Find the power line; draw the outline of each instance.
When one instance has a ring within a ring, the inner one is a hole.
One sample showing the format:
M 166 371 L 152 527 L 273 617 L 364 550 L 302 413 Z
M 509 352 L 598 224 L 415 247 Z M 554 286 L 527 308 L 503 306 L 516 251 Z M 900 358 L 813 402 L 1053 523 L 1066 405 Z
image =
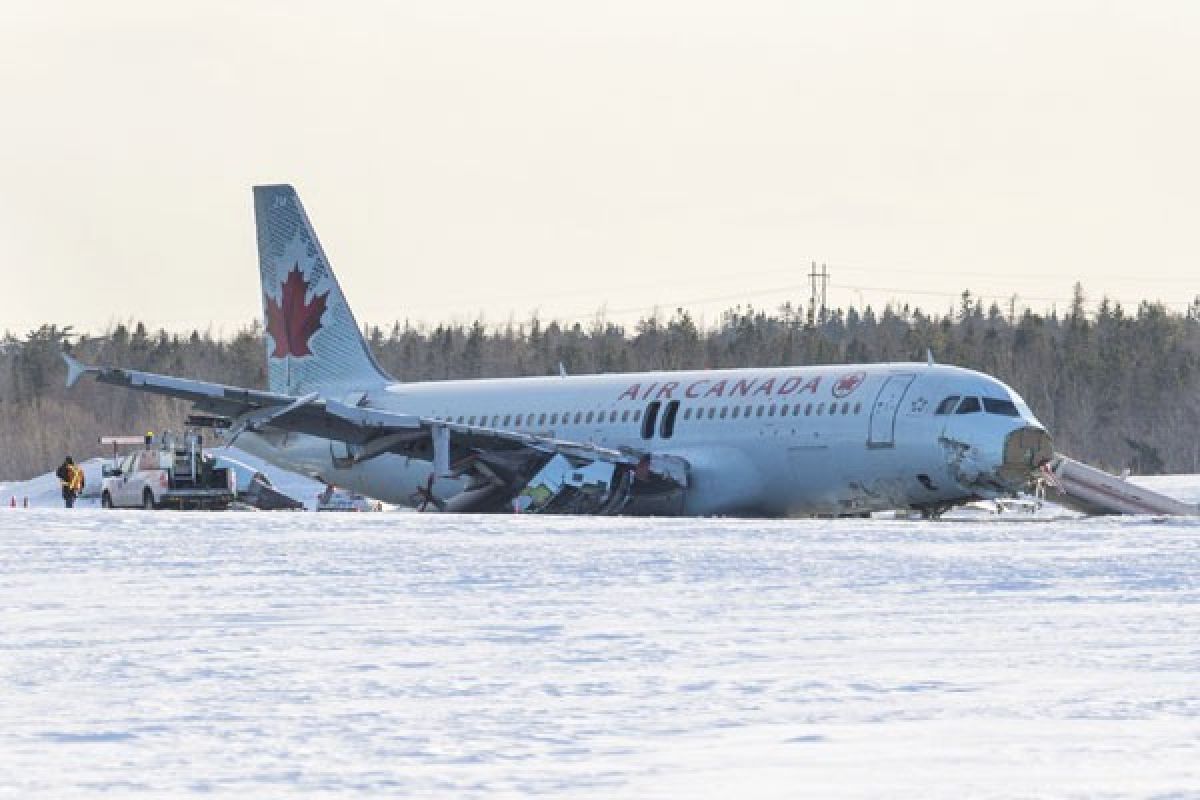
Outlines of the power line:
M 576 322 L 607 315 L 648 314 L 663 308 L 684 308 L 729 302 L 733 303 L 788 293 L 798 294 L 806 288 L 809 293 L 809 325 L 828 307 L 828 287 L 858 292 L 860 306 L 866 306 L 862 295 L 888 293 L 895 296 L 883 302 L 900 305 L 904 296 L 934 297 L 952 299 L 960 298 L 964 292 L 866 284 L 831 283 L 828 266 L 812 261 L 807 284 L 790 283 L 751 291 L 741 290 L 708 295 L 674 299 L 668 302 L 643 303 L 614 308 L 601 304 L 586 310 L 579 309 L 546 317 L 561 322 Z M 1027 295 L 1016 292 L 983 292 L 971 291 L 971 298 L 1012 304 L 1014 297 L 1025 303 L 1071 304 L 1072 298 L 1064 296 Z M 1018 277 L 1020 273 L 973 272 L 955 271 L 947 274 L 934 270 L 902 270 L 888 270 L 892 273 L 934 275 L 946 274 L 961 277 L 985 277 L 995 279 Z M 612 292 L 621 293 L 662 287 L 661 282 L 606 286 Z M 794 273 L 793 269 L 737 273 L 739 280 L 767 275 Z M 413 320 L 413 309 L 463 308 L 462 300 L 450 305 L 408 306 L 406 316 Z M 583 292 L 570 291 L 538 296 L 539 299 L 580 296 Z M 1157 301 L 1167 306 L 1184 308 L 1191 305 L 1191 301 Z M 844 266 L 839 268 L 851 272 L 867 272 L 865 267 Z M 539 306 L 535 306 L 527 313 L 538 313 Z M 515 316 L 515 309 L 509 309 L 508 316 Z
M 807 326 L 811 329 L 819 322 L 824 322 L 827 306 L 827 291 L 829 283 L 829 273 L 826 265 L 822 264 L 820 272 L 818 274 L 816 262 L 812 261 L 809 275 L 810 281 L 810 301 L 807 313 Z

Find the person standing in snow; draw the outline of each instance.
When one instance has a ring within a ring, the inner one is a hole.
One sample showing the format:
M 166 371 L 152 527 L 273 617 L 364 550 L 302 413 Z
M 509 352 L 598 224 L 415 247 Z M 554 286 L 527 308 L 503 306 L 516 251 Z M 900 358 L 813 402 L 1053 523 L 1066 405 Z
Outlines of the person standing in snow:
M 66 508 L 73 508 L 76 499 L 82 491 L 85 481 L 82 469 L 74 463 L 72 457 L 67 456 L 55 473 L 59 479 L 62 486 L 62 494 L 64 502 Z

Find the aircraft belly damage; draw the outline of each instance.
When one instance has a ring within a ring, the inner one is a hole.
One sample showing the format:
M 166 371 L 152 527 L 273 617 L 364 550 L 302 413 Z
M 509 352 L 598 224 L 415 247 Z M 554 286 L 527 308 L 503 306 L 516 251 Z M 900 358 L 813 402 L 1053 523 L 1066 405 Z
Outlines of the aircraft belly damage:
M 502 512 L 591 515 L 673 516 L 682 514 L 688 485 L 686 461 L 670 456 L 648 456 L 633 465 L 600 458 L 588 459 L 561 453 L 546 453 L 533 450 L 481 450 L 472 453 L 452 466 L 449 474 L 466 479 L 466 489 L 446 501 L 444 510 L 460 512 Z

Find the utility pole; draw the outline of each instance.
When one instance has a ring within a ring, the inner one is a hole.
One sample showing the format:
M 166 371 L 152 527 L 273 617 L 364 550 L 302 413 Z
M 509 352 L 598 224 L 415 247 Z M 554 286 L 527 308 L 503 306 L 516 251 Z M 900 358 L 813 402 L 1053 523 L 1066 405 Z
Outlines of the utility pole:
M 824 322 L 827 306 L 827 290 L 829 274 L 826 265 L 822 263 L 820 272 L 818 272 L 816 262 L 812 261 L 810 274 L 810 301 L 807 316 L 807 327 L 812 330 L 818 322 Z

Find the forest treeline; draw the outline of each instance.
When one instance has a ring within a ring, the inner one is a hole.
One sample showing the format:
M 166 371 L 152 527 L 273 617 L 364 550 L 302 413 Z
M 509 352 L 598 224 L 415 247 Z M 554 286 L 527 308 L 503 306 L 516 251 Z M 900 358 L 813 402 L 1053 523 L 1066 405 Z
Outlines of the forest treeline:
M 810 325 L 800 306 L 785 305 L 771 312 L 742 306 L 724 312 L 716 325 L 701 327 L 686 310 L 648 316 L 629 328 L 604 320 L 567 324 L 534 318 L 497 327 L 476 323 L 418 327 L 400 321 L 388 328 L 371 326 L 364 332 L 381 364 L 395 377 L 410 381 L 553 374 L 560 363 L 572 374 L 653 370 L 924 360 L 928 349 L 939 362 L 982 370 L 1015 387 L 1053 434 L 1058 451 L 1110 469 L 1131 468 L 1135 473 L 1200 472 L 1200 297 L 1181 313 L 1147 301 L 1130 311 L 1105 299 L 1088 309 L 1082 287 L 1076 287 L 1074 302 L 1062 314 L 986 306 L 966 291 L 955 309 L 933 314 L 906 307 L 823 310 Z M 47 325 L 23 335 L 8 333 L 0 342 L 0 478 L 26 478 L 50 470 L 68 453 L 80 458 L 104 453 L 97 436 L 179 428 L 188 405 L 84 381 L 68 392 L 60 351 L 72 350 L 81 360 L 252 387 L 266 387 L 263 327 L 256 322 L 230 337 L 148 331 L 142 324 L 119 325 L 102 335 L 74 335 L 70 327 Z

